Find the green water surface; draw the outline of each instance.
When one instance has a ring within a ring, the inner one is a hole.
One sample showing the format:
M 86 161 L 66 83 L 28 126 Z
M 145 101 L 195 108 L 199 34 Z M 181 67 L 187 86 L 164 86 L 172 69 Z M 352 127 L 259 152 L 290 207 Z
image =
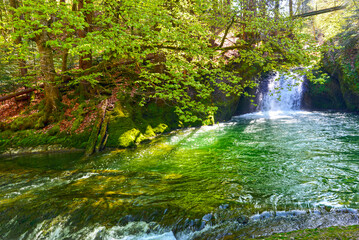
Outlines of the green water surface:
M 182 130 L 160 138 L 150 144 L 142 145 L 135 149 L 109 151 L 85 160 L 80 153 L 52 154 L 39 154 L 0 158 L 0 239 L 172 239 L 173 233 L 165 235 L 178 225 L 190 219 L 200 219 L 207 214 L 212 214 L 212 222 L 217 223 L 224 219 L 236 216 L 252 216 L 259 213 L 267 212 L 302 210 L 307 211 L 324 207 L 359 209 L 359 116 L 347 113 L 295 112 L 288 113 L 273 112 L 250 114 L 233 118 L 232 121 L 212 126 Z M 144 233 L 154 232 L 158 232 L 150 238 L 138 237 L 137 231 Z M 123 228 L 134 222 L 147 224 L 147 226 Z M 221 209 L 229 209 L 225 216 L 220 216 Z M 111 234 L 105 231 L 112 228 Z

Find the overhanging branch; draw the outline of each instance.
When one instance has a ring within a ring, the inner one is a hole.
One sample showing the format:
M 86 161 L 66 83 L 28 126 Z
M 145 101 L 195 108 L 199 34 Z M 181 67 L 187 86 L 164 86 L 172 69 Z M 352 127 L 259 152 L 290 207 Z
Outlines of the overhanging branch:
M 226 29 L 224 33 L 224 35 L 222 39 L 221 44 L 218 46 L 221 48 L 223 47 L 224 43 L 229 31 L 233 24 L 235 20 L 235 16 L 233 16 L 231 21 L 227 28 Z
M 303 18 L 317 15 L 326 13 L 336 11 L 341 10 L 346 8 L 346 5 L 341 5 L 343 6 L 338 6 L 330 8 L 310 12 L 296 15 L 293 16 L 294 20 L 296 18 Z

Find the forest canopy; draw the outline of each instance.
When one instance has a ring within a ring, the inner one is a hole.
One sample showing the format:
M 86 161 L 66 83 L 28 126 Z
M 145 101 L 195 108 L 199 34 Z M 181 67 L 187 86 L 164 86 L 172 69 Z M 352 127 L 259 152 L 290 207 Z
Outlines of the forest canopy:
M 291 2 L 284 7 L 288 10 L 283 11 L 283 3 L 278 0 L 242 0 L 236 1 L 184 0 L 99 0 L 3 0 L 0 4 L 0 88 L 0 94 L 5 94 L 23 86 L 30 88 L 43 88 L 45 96 L 45 113 L 47 117 L 57 111 L 62 92 L 58 90 L 65 86 L 75 87 L 83 99 L 91 98 L 100 94 L 103 85 L 117 85 L 123 94 L 131 96 L 138 104 L 143 105 L 150 101 L 160 101 L 175 107 L 182 122 L 207 121 L 218 109 L 213 102 L 214 91 L 220 91 L 227 96 L 247 94 L 245 89 L 255 86 L 254 77 L 261 72 L 273 70 L 286 71 L 297 66 L 313 66 L 318 59 L 322 47 L 308 34 L 303 33 L 303 20 L 292 17 L 294 12 L 299 11 Z

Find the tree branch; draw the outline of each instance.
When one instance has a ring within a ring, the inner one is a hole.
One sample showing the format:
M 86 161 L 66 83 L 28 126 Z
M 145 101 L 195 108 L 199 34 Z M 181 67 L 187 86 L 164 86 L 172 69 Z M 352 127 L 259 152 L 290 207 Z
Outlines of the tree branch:
M 220 45 L 218 46 L 221 48 L 223 47 L 225 40 L 228 34 L 229 30 L 232 26 L 235 20 L 235 16 L 233 16 L 231 21 L 227 28 L 226 29 Z
M 295 15 L 291 18 L 301 18 L 317 15 L 330 12 L 335 11 L 341 10 L 346 8 L 346 5 L 341 5 L 343 6 L 338 6 L 330 8 L 320 10 L 316 11 L 314 11 L 306 13 Z

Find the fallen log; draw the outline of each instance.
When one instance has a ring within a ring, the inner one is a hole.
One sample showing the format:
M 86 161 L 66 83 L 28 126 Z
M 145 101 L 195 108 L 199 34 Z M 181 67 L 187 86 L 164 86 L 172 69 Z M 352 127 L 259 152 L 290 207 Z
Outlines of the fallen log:
M 19 96 L 26 94 L 27 94 L 34 91 L 44 87 L 44 84 L 42 84 L 37 88 L 29 88 L 19 91 L 15 93 L 9 94 L 5 96 L 0 97 L 0 102 L 13 98 Z

